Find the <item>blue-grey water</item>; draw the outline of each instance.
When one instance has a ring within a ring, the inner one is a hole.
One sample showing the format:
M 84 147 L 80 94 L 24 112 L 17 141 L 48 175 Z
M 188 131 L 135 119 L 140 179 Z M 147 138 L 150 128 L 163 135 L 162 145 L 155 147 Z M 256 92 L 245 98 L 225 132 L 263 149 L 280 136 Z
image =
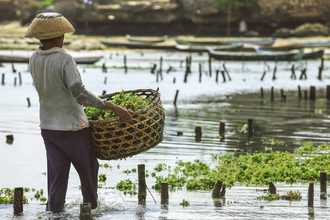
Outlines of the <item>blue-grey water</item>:
M 137 173 L 125 174 L 123 170 L 136 168 L 138 164 L 144 163 L 149 174 L 158 163 L 175 164 L 177 160 L 190 161 L 198 159 L 211 165 L 211 155 L 215 153 L 224 153 L 232 151 L 263 151 L 267 140 L 272 138 L 286 142 L 285 146 L 273 146 L 273 150 L 291 150 L 303 141 L 312 141 L 316 143 L 330 143 L 330 102 L 325 99 L 325 87 L 330 84 L 330 63 L 326 61 L 322 81 L 317 80 L 319 60 L 294 62 L 298 78 L 302 68 L 307 68 L 307 80 L 290 80 L 292 62 L 225 62 L 232 80 L 224 82 L 220 73 L 217 83 L 215 69 L 222 69 L 223 62 L 213 60 L 212 77 L 208 73 L 208 57 L 204 54 L 192 54 L 192 72 L 189 76 L 187 83 L 183 82 L 185 70 L 185 59 L 188 53 L 182 53 L 134 51 L 97 52 L 82 52 L 78 54 L 101 54 L 105 57 L 94 66 L 80 65 L 79 69 L 86 88 L 98 95 L 105 89 L 108 93 L 122 90 L 148 88 L 159 89 L 163 105 L 166 111 L 166 122 L 163 142 L 149 151 L 124 160 L 114 161 L 98 161 L 102 164 L 107 163 L 111 165 L 112 169 L 101 167 L 99 172 L 107 175 L 105 187 L 113 187 L 121 180 L 129 178 L 137 182 Z M 93 219 L 237 219 L 309 219 L 307 205 L 307 184 L 288 185 L 284 184 L 276 184 L 281 195 L 292 189 L 301 191 L 303 198 L 300 202 L 277 201 L 272 202 L 258 201 L 256 197 L 265 194 L 255 190 L 266 187 L 246 187 L 238 184 L 227 190 L 226 199 L 221 206 L 215 206 L 209 191 L 188 192 L 184 190 L 180 191 L 170 192 L 168 209 L 161 209 L 159 193 L 151 189 L 154 179 L 148 176 L 147 184 L 156 200 L 156 205 L 149 193 L 147 197 L 147 207 L 137 206 L 137 196 L 126 196 L 114 189 L 99 188 L 99 193 L 101 208 Z M 11 64 L 4 64 L 0 69 L 0 73 L 5 73 L 5 85 L 0 85 L 0 188 L 7 187 L 13 188 L 19 186 L 45 190 L 47 198 L 46 159 L 43 141 L 40 135 L 38 97 L 33 87 L 27 64 L 14 64 L 17 73 L 13 73 Z M 12 205 L 0 205 L 0 219 L 77 219 L 79 215 L 79 205 L 82 201 L 79 185 L 79 177 L 72 166 L 66 201 L 66 211 L 59 216 L 44 212 L 45 206 L 38 201 L 32 200 L 33 192 L 26 193 L 30 203 L 24 206 L 24 214 L 18 218 L 12 215 Z M 315 183 L 315 212 L 314 219 L 330 219 L 329 202 L 319 200 L 319 184 Z M 237 133 L 250 117 L 261 132 L 250 140 Z M 297 89 L 299 84 L 304 91 L 315 85 L 317 92 L 317 99 L 313 101 L 298 98 Z M 163 80 L 159 77 L 158 82 L 155 74 L 150 73 L 151 66 L 156 63 L 158 70 L 160 56 L 163 56 Z M 224 141 L 218 140 L 219 121 L 226 122 L 226 137 Z M 194 142 L 194 126 L 202 126 L 203 133 L 202 142 Z M 17 71 L 22 73 L 22 85 L 14 85 L 14 78 L 18 76 Z M 124 52 L 127 56 L 128 74 L 122 69 Z M 9 133 L 14 135 L 14 144 L 6 144 L 6 137 Z M 180 90 L 176 108 L 172 105 L 176 89 Z M 275 87 L 275 102 L 270 101 L 270 87 Z M 202 82 L 199 82 L 198 63 L 202 63 Z M 285 89 L 286 101 L 281 100 L 279 89 Z M 184 208 L 178 204 L 184 199 L 191 204 Z M 107 73 L 103 73 L 100 67 L 104 62 L 108 68 Z M 276 80 L 272 80 L 274 65 L 277 65 Z M 265 70 L 267 73 L 263 81 L 259 80 Z M 264 90 L 263 100 L 259 92 L 262 86 Z M 27 108 L 27 96 L 31 101 L 31 107 Z M 183 131 L 183 136 L 177 136 L 177 131 Z M 32 52 L 16 52 L 30 55 Z M 171 65 L 172 71 L 165 73 Z M 8 50 L 0 53 L 14 53 Z M 103 83 L 107 76 L 107 84 Z

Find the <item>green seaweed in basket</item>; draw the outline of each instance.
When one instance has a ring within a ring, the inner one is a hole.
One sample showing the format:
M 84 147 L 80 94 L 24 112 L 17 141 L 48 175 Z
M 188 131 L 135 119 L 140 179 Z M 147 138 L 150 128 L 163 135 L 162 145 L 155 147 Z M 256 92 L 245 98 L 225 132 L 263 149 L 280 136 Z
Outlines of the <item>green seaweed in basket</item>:
M 127 93 L 126 95 L 123 91 L 112 98 L 109 102 L 119 105 L 125 108 L 134 112 L 143 109 L 152 103 L 152 99 L 151 97 L 147 98 L 142 98 L 144 97 L 131 93 Z M 102 110 L 92 107 L 86 107 L 85 110 L 86 115 L 88 120 L 101 120 L 114 117 L 117 115 L 112 111 L 110 110 Z

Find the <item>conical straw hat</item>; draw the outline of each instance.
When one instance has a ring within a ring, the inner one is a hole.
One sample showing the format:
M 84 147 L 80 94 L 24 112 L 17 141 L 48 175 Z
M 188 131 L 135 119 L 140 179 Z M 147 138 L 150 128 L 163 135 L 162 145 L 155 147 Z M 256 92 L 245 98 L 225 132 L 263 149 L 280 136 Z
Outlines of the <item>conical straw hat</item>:
M 49 39 L 53 38 L 58 37 L 66 33 L 70 33 L 75 31 L 74 27 L 72 25 L 62 14 L 58 13 L 42 13 L 37 15 L 36 15 L 29 27 L 25 35 L 25 37 L 29 37 L 30 38 L 34 37 L 38 39 Z

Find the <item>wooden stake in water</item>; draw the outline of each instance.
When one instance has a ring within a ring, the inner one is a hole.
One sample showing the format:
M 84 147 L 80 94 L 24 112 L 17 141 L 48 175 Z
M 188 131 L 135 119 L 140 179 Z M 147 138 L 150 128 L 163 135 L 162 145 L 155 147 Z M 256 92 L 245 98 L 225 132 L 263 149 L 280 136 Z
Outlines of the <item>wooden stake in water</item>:
M 161 75 L 162 73 L 162 68 L 163 58 L 161 55 L 160 59 L 160 63 L 159 66 L 160 64 L 159 71 Z
M 274 87 L 271 87 L 271 102 L 274 102 Z
M 263 87 L 261 87 L 260 89 L 260 93 L 262 100 L 264 98 L 264 94 Z
M 222 70 L 221 73 L 223 78 L 223 82 L 226 82 L 225 71 Z
M 15 73 L 16 73 L 16 69 L 15 68 L 14 63 L 10 64 L 12 65 L 12 72 Z
M 225 195 L 226 191 L 226 187 L 227 186 L 223 185 L 223 181 L 219 180 L 218 180 L 215 185 L 212 191 L 212 198 L 216 199 L 223 198 Z
M 277 65 L 275 65 L 273 73 L 272 81 L 273 79 L 273 81 L 276 80 Z
M 302 94 L 301 87 L 299 84 L 298 89 L 298 98 L 301 99 L 302 98 Z
M 145 206 L 146 204 L 146 190 L 145 173 L 145 165 L 143 164 L 139 164 L 138 167 L 138 204 L 141 205 Z
M 326 96 L 327 100 L 330 100 L 330 85 L 327 85 L 326 90 Z
M 216 78 L 215 79 L 216 83 L 218 83 L 218 79 L 219 71 L 217 68 L 216 73 Z
M 107 84 L 107 77 L 105 77 L 104 80 L 104 84 Z
M 31 104 L 29 97 L 27 97 L 28 108 L 29 106 L 30 108 Z
M 315 100 L 316 98 L 316 90 L 315 86 L 311 86 L 310 89 L 310 100 Z
M 173 77 L 173 84 L 177 83 L 176 82 L 176 77 Z
M 296 79 L 295 69 L 295 65 L 293 64 L 292 63 L 291 72 L 291 79 Z
M 4 85 L 5 83 L 5 73 L 2 73 L 2 77 L 1 84 Z
M 231 78 L 227 69 L 224 63 L 223 64 L 223 68 L 228 77 L 229 81 L 231 81 Z
M 153 64 L 153 66 L 150 72 L 153 74 L 154 74 L 157 66 L 157 64 Z
M 15 77 L 14 80 L 14 86 L 18 85 L 17 84 L 17 77 Z
M 6 143 L 11 144 L 12 144 L 14 140 L 14 137 L 11 133 L 10 135 L 6 135 Z
M 269 184 L 269 193 L 272 194 L 276 194 L 276 189 L 275 185 L 271 182 Z
M 102 71 L 103 73 L 107 73 L 107 68 L 104 62 L 102 65 Z
M 175 107 L 176 105 L 177 99 L 179 92 L 179 90 L 176 90 L 175 96 L 173 104 L 174 104 Z
M 306 89 L 304 92 L 304 99 L 307 100 L 308 98 L 308 91 Z
M 302 69 L 300 77 L 300 79 L 301 81 L 304 77 L 305 81 L 307 78 L 307 73 L 306 75 L 307 69 L 305 68 L 303 69 Z
M 167 74 L 171 72 L 173 69 L 172 65 L 171 67 L 170 65 L 168 69 L 166 72 Z
M 203 64 L 199 63 L 199 83 L 203 82 L 202 81 L 202 65 Z
M 323 71 L 322 67 L 319 67 L 318 78 L 317 76 L 318 80 L 322 80 L 322 71 Z
M 286 94 L 285 96 L 284 91 L 282 88 L 280 92 L 281 92 L 281 97 L 282 101 L 286 101 Z
M 220 122 L 219 130 L 219 134 L 221 139 L 225 139 L 225 123 L 224 122 Z
M 184 76 L 184 83 L 188 82 L 187 81 L 187 79 L 189 72 L 187 68 Z
M 266 71 L 264 71 L 262 76 L 260 80 L 263 81 L 266 74 Z
M 217 180 L 217 181 L 213 188 L 212 193 L 212 198 L 220 198 L 220 193 L 222 186 L 223 181 L 219 180 Z
M 92 220 L 91 209 L 91 203 L 87 202 L 89 203 L 81 203 L 80 206 L 80 220 Z
M 195 129 L 195 141 L 200 142 L 202 137 L 202 127 L 200 126 L 196 126 Z
M 102 93 L 102 95 L 105 95 L 106 94 L 106 90 L 103 90 Z
M 167 182 L 163 182 L 162 184 L 161 182 L 161 205 L 166 206 L 168 206 L 169 202 L 168 184 Z
M 321 64 L 319 68 L 319 72 L 318 77 L 319 80 L 322 80 L 322 72 L 324 68 L 324 60 L 322 57 L 321 62 Z
M 128 71 L 127 64 L 127 58 L 125 54 L 124 56 L 124 65 L 125 73 L 129 72 Z
M 17 215 L 22 214 L 23 212 L 23 187 L 18 187 L 14 189 L 14 199 L 13 204 L 14 214 Z
M 22 79 L 21 72 L 18 73 L 19 81 L 19 85 L 22 85 Z
M 324 172 L 320 172 L 320 199 L 326 200 L 327 198 L 327 176 L 326 174 L 328 173 Z
M 209 55 L 208 65 L 209 63 L 209 75 L 211 78 L 212 74 L 212 59 Z
M 248 137 L 252 137 L 253 135 L 253 120 L 252 119 L 248 119 Z
M 314 212 L 313 208 L 314 210 L 314 183 L 309 183 L 308 194 L 308 210 L 310 215 L 312 215 Z

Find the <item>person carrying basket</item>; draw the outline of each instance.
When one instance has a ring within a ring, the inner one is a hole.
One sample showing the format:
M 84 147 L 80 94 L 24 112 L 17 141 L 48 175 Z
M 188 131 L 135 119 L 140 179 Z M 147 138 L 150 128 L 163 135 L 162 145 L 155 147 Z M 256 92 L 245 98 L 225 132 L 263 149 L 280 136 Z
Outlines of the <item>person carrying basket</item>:
M 83 106 L 89 106 L 113 111 L 119 116 L 122 121 L 128 121 L 132 116 L 133 112 L 113 103 L 104 101 L 85 89 L 75 62 L 72 56 L 62 49 L 64 38 L 64 34 L 74 32 L 75 30 L 71 23 L 60 13 L 40 13 L 34 18 L 27 31 L 25 36 L 30 38 L 34 37 L 40 40 L 41 44 L 40 48 L 34 52 L 29 61 L 29 69 L 33 79 L 33 83 L 39 96 L 40 108 L 40 127 L 46 150 L 47 158 L 48 199 L 46 209 L 47 211 L 60 212 L 64 210 L 65 198 L 67 189 L 70 166 L 72 162 L 80 177 L 83 202 L 90 202 L 93 210 L 97 207 L 97 198 L 98 162 L 95 155 L 93 142 L 90 132 L 90 126 L 88 121 L 84 112 Z

